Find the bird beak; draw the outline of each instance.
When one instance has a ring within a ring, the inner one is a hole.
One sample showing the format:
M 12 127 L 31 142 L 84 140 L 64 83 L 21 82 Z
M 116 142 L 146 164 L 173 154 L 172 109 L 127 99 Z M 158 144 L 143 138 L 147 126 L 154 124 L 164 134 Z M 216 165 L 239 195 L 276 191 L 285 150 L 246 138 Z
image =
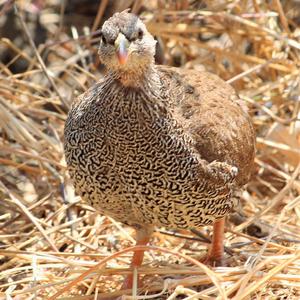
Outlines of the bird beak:
M 129 42 L 125 36 L 121 33 L 119 33 L 117 38 L 114 43 L 118 60 L 121 65 L 124 65 L 126 62 L 128 58 L 128 52 Z

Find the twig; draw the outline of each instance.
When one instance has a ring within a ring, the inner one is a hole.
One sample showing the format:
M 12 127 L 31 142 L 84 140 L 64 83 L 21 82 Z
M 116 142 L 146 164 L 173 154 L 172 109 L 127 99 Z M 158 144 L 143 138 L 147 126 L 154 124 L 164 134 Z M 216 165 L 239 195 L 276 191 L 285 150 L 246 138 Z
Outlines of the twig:
M 35 225 L 52 248 L 54 251 L 59 252 L 58 248 L 56 246 L 53 242 L 47 235 L 45 231 L 41 225 L 39 224 L 35 218 L 27 208 L 19 201 L 13 193 L 8 190 L 2 182 L 3 181 L 0 181 L 0 185 L 10 197 L 14 202 L 23 212 L 32 222 Z
M 114 254 L 109 257 L 104 259 L 99 263 L 80 275 L 80 276 L 70 283 L 68 284 L 48 299 L 49 300 L 54 300 L 79 282 L 85 279 L 89 275 L 101 267 L 109 261 L 123 254 L 128 252 L 144 250 L 147 251 L 151 250 L 168 253 L 182 258 L 197 266 L 203 270 L 207 274 L 218 289 L 223 298 L 222 299 L 226 300 L 227 298 L 224 291 L 223 287 L 220 285 L 219 280 L 216 274 L 203 264 L 196 260 L 190 257 L 180 253 L 169 250 L 164 248 L 149 246 L 134 246 L 129 248 L 122 250 Z
M 17 5 L 18 4 L 14 4 L 14 8 L 15 12 L 19 19 L 22 27 L 34 52 L 36 56 L 45 75 L 49 81 L 59 98 L 62 104 L 65 109 L 69 109 L 69 104 L 61 95 L 54 81 L 48 71 L 36 47 L 33 40 L 30 35 L 28 28 L 23 18 L 19 12 Z
M 139 11 L 143 3 L 143 0 L 135 0 L 134 4 L 132 8 L 132 13 L 134 14 L 138 14 Z
M 69 0 L 62 0 L 61 3 L 60 8 L 60 12 L 59 27 L 57 28 L 55 40 L 56 39 L 59 37 L 59 33 L 62 31 L 64 19 L 64 15 L 66 4 L 66 2 Z
M 279 16 L 280 20 L 284 29 L 287 33 L 290 33 L 290 28 L 289 30 L 288 22 L 283 10 L 281 2 L 278 0 L 273 0 L 274 4 L 275 2 L 275 8 L 276 6 Z
M 299 174 L 300 170 L 300 162 L 297 167 L 293 173 L 290 179 L 285 186 L 273 199 L 271 203 L 267 203 L 269 204 L 262 210 L 258 213 L 256 214 L 242 225 L 239 229 L 247 227 L 250 224 L 254 222 L 269 211 L 276 206 L 281 202 L 283 198 L 286 194 L 292 187 L 295 181 Z
M 108 0 L 102 0 L 99 5 L 97 14 L 91 31 L 94 32 L 98 27 L 100 23 L 106 7 L 108 3 Z
M 11 9 L 12 5 L 14 4 L 15 0 L 7 0 L 4 4 L 1 10 L 0 11 L 0 17 L 4 14 L 10 9 Z

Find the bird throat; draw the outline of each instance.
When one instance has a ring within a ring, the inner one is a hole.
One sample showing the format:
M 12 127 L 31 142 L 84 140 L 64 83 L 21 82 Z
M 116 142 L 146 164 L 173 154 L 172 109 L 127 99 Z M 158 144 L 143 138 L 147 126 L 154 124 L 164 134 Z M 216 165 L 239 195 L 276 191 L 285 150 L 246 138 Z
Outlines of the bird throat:
M 143 85 L 148 81 L 149 81 L 153 80 L 156 74 L 156 72 L 154 66 L 151 66 L 143 67 L 140 66 L 135 68 L 129 69 L 125 69 L 114 72 L 114 75 L 116 78 L 123 86 L 128 87 L 135 87 L 137 88 Z

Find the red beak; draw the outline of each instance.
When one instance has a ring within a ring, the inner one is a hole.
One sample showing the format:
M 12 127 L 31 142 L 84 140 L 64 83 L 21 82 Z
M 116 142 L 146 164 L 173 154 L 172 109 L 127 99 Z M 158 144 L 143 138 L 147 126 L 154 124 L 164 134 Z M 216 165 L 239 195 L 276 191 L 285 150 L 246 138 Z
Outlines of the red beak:
M 127 62 L 128 56 L 128 51 L 129 43 L 125 36 L 121 33 L 120 32 L 115 42 L 115 45 L 117 57 L 120 64 L 123 65 Z

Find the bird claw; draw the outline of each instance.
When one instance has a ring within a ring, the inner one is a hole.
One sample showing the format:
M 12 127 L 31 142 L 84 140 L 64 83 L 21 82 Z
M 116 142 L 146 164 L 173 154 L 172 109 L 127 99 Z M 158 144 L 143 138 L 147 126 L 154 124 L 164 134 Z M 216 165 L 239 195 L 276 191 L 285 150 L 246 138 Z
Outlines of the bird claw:
M 204 258 L 200 260 L 200 262 L 208 266 L 215 267 L 226 266 L 226 262 L 223 256 L 219 257 L 218 257 L 211 255 L 208 253 Z

